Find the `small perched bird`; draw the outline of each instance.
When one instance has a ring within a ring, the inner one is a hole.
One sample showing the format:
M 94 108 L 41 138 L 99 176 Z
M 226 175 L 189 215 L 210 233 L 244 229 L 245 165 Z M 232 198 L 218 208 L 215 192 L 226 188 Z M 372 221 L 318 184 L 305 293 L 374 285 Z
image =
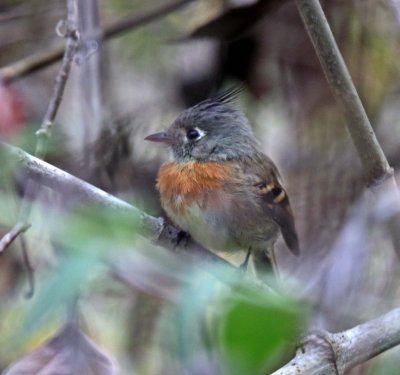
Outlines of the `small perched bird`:
M 162 206 L 169 218 L 181 229 L 190 234 L 193 239 L 205 247 L 217 251 L 226 252 L 243 251 L 247 253 L 245 266 L 251 254 L 257 273 L 276 266 L 273 250 L 273 246 L 280 231 L 288 247 L 295 255 L 299 255 L 299 244 L 288 196 L 281 184 L 278 170 L 270 158 L 262 152 L 246 117 L 231 105 L 236 92 L 229 92 L 212 99 L 206 100 L 182 112 L 166 131 L 147 136 L 145 140 L 167 144 L 171 152 L 172 160 L 163 164 L 160 168 L 157 181 Z

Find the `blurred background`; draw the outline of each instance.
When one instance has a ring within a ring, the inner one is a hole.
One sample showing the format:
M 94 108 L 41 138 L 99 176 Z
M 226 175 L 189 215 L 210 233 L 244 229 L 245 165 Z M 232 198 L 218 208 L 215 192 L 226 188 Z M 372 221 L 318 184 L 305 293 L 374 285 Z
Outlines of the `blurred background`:
M 248 116 L 265 152 L 277 163 L 291 199 L 303 254 L 295 259 L 279 239 L 278 262 L 288 281 L 289 299 L 260 306 L 232 297 L 226 289 L 192 264 L 146 242 L 117 217 L 114 221 L 102 213 L 81 211 L 72 199 L 42 187 L 31 216 L 32 227 L 24 237 L 35 277 L 35 292 L 32 299 L 23 298 L 28 287 L 20 240 L 0 255 L 0 370 L 19 361 L 33 370 L 32 350 L 40 358 L 45 339 L 66 333 L 60 330 L 66 320 L 92 339 L 90 350 L 105 352 L 99 358 L 109 365 L 91 373 L 107 374 L 116 363 L 122 374 L 216 373 L 266 373 L 283 365 L 294 352 L 294 345 L 282 345 L 283 335 L 311 326 L 338 332 L 384 313 L 397 305 L 399 289 L 396 207 L 390 194 L 374 196 L 367 190 L 363 171 L 342 116 L 333 98 L 293 1 L 258 0 L 149 0 L 80 0 L 79 9 L 80 44 L 56 120 L 46 160 L 51 163 L 131 203 L 155 217 L 163 214 L 154 184 L 159 166 L 168 156 L 166 149 L 144 143 L 144 136 L 166 128 L 182 110 L 225 89 L 244 86 L 235 104 Z M 400 165 L 399 66 L 400 4 L 399 0 L 320 0 L 372 124 L 391 166 L 397 171 Z M 66 17 L 66 0 L 0 0 L 0 67 L 6 67 L 44 51 L 55 49 L 65 42 L 56 32 L 57 24 Z M 11 80 L 0 74 L 0 139 L 32 152 L 36 141 L 34 135 L 44 116 L 61 61 L 44 62 L 33 71 Z M 15 221 L 26 180 L 24 173 L 2 159 L 0 233 L 5 234 Z M 386 354 L 354 370 L 353 374 L 397 374 L 400 364 L 398 352 Z M 259 318 L 276 324 L 276 315 L 281 315 L 279 338 L 266 340 L 243 334 Z M 243 346 L 270 348 L 270 352 L 246 360 L 254 365 L 238 365 L 232 360 Z M 61 306 L 70 305 L 79 293 L 79 325 Z M 126 19 L 139 21 L 130 27 L 117 29 Z M 231 326 L 239 329 L 236 337 L 229 337 Z M 15 367 L 5 373 L 23 374 Z M 233 286 L 241 281 L 232 279 Z

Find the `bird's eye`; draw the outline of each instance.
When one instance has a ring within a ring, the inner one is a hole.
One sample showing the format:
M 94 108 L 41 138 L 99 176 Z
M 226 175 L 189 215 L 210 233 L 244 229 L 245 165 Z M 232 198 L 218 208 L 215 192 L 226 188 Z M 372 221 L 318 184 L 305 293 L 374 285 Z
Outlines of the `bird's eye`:
M 271 191 L 274 197 L 276 197 L 280 195 L 282 191 L 282 188 L 278 187 L 274 187 Z
M 200 133 L 197 129 L 193 128 L 192 128 L 187 131 L 186 136 L 188 140 L 194 140 L 199 138 L 201 134 Z

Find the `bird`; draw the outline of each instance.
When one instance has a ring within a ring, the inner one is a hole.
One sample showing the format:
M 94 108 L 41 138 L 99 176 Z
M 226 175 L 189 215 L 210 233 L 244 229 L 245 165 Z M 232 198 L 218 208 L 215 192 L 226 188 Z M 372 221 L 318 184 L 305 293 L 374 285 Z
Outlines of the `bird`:
M 180 230 L 189 234 L 196 242 L 209 249 L 217 252 L 232 253 L 241 252 L 247 255 L 241 267 L 247 268 L 250 255 L 257 275 L 271 270 L 278 273 L 274 250 L 274 244 L 280 233 L 290 251 L 295 255 L 299 255 L 300 250 L 298 237 L 288 195 L 282 185 L 280 174 L 274 163 L 262 150 L 245 115 L 234 106 L 233 102 L 237 95 L 237 90 L 232 89 L 214 97 L 203 101 L 181 112 L 169 128 L 164 131 L 149 135 L 144 140 L 166 144 L 170 152 L 170 160 L 161 165 L 156 182 L 162 207 L 168 217 Z

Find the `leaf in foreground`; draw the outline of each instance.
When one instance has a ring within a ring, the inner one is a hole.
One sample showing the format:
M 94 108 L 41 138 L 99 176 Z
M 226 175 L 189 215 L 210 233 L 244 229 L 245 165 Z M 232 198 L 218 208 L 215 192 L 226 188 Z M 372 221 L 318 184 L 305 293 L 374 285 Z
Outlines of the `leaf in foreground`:
M 91 340 L 73 323 L 68 323 L 54 336 L 33 352 L 13 364 L 5 371 L 4 375 L 73 375 L 77 374 L 94 375 L 113 375 L 117 373 L 115 364 L 109 356 Z
M 265 298 L 257 298 L 256 294 L 245 297 L 232 297 L 227 303 L 226 309 L 220 318 L 219 337 L 220 348 L 225 355 L 227 370 L 230 375 L 258 374 L 270 372 L 280 364 L 283 360 L 293 349 L 304 317 L 302 308 L 293 301 L 273 297 Z

